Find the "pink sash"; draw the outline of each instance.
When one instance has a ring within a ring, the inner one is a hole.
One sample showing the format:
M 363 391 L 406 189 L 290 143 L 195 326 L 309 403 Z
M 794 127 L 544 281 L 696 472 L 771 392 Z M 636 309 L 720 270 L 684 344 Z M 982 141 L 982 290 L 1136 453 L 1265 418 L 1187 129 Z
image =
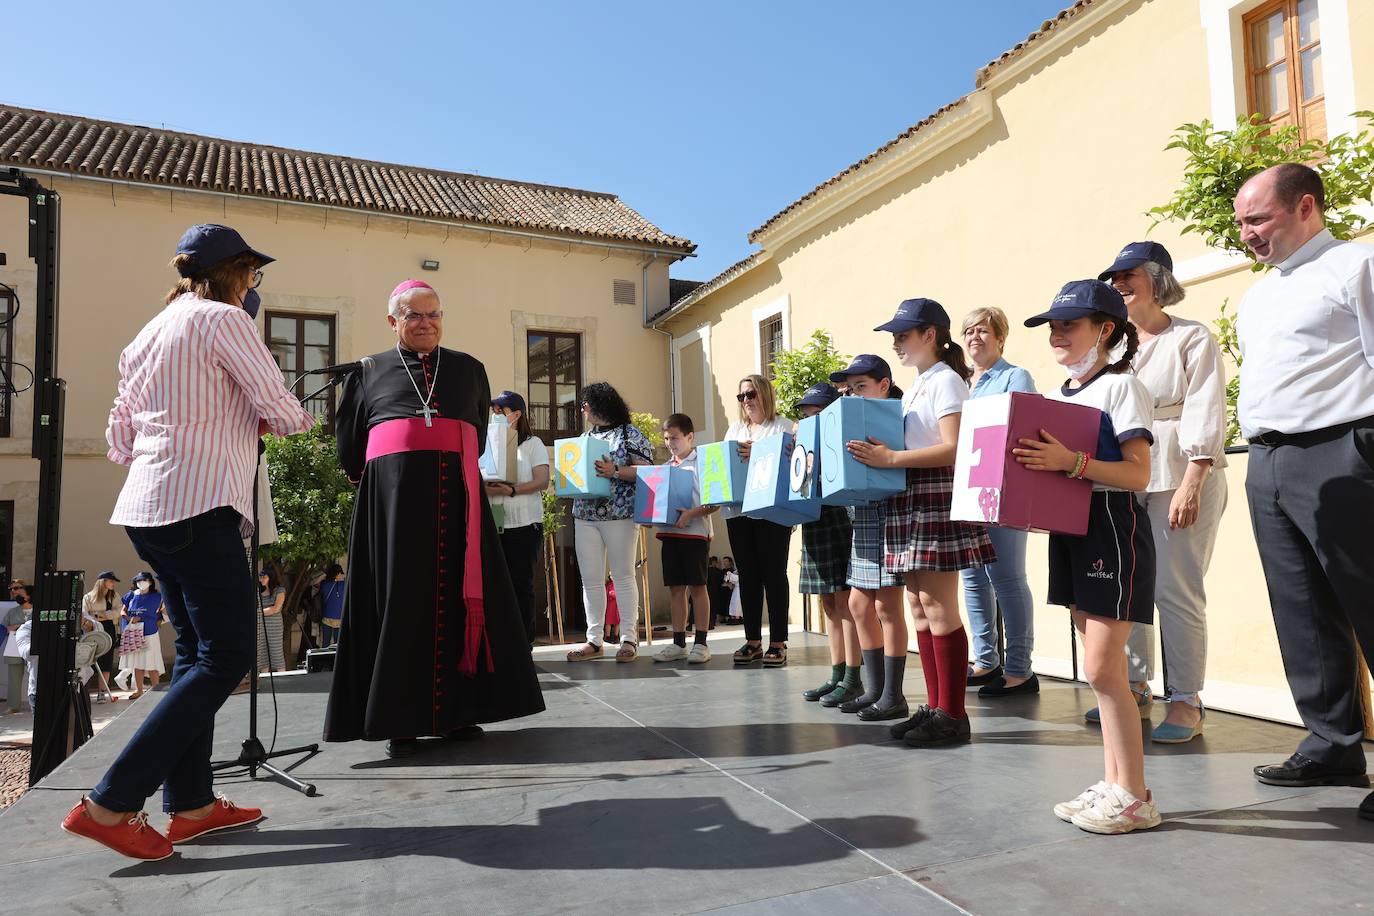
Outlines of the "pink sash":
M 388 455 L 406 452 L 429 451 L 453 452 L 460 454 L 467 507 L 467 532 L 465 548 L 463 598 L 467 614 L 464 652 L 459 667 L 460 674 L 471 677 L 477 673 L 479 647 L 484 648 L 488 670 L 495 670 L 490 644 L 486 641 L 481 548 L 481 488 L 478 464 L 478 444 L 475 426 L 465 421 L 435 417 L 429 427 L 420 417 L 384 421 L 369 429 L 366 461 Z

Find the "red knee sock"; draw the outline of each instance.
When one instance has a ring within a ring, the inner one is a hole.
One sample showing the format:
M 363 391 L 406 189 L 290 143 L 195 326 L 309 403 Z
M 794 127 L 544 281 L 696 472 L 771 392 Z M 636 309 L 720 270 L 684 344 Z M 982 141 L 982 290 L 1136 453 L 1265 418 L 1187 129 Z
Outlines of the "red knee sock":
M 939 685 L 940 708 L 955 719 L 965 717 L 965 694 L 967 687 L 969 645 L 965 629 L 961 627 L 948 635 L 932 637 Z
M 927 704 L 933 709 L 939 707 L 939 682 L 937 674 L 938 668 L 936 657 L 935 639 L 929 629 L 917 631 L 918 652 L 928 694 Z

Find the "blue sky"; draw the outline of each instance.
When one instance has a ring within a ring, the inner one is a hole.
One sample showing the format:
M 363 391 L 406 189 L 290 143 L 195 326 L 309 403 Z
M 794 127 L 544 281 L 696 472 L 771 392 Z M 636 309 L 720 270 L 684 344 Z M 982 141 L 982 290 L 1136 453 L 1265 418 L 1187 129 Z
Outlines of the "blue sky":
M 753 250 L 745 236 L 774 213 L 934 110 L 972 89 L 975 70 L 1034 30 L 1070 0 L 908 0 L 904 2 L 698 2 L 687 4 L 611 2 L 439 3 L 275 2 L 114 4 L 81 0 L 34 19 L 55 38 L 7 40 L 0 102 L 283 146 L 616 193 L 660 227 L 698 243 L 698 257 L 675 265 L 672 275 L 705 280 Z

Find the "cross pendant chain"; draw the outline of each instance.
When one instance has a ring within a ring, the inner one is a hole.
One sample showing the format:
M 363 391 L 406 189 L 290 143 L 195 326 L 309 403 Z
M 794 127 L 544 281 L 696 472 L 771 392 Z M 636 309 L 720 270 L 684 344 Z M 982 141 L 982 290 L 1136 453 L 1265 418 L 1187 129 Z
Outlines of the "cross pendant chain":
M 426 404 L 421 408 L 414 411 L 418 415 L 423 415 L 424 417 L 426 427 L 432 427 L 432 417 L 438 412 L 427 404 Z
M 433 427 L 432 418 L 439 412 L 429 404 L 433 397 L 437 382 L 442 355 L 442 351 L 436 351 L 434 374 L 427 386 L 427 392 L 422 392 L 405 360 L 398 343 L 396 348 L 398 356 L 415 391 L 417 397 L 423 406 L 413 412 L 417 415 L 423 415 L 426 427 Z

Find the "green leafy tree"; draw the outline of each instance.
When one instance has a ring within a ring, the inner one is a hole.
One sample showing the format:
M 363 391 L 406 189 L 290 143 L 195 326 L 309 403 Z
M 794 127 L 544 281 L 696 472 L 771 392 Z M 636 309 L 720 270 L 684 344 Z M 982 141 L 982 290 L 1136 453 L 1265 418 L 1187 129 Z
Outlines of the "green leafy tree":
M 631 412 L 631 422 L 648 440 L 651 446 L 656 449 L 664 445 L 664 438 L 662 432 L 662 421 L 649 412 Z
M 275 565 L 287 593 L 283 611 L 283 625 L 287 634 L 300 613 L 302 601 L 313 578 L 346 553 L 355 491 L 339 466 L 333 439 L 318 426 L 310 431 L 285 437 L 267 436 L 265 452 L 279 537 L 277 542 L 260 548 L 261 560 Z
M 1165 150 L 1181 150 L 1186 154 L 1182 182 L 1168 202 L 1147 212 L 1157 225 L 1165 221 L 1183 222 L 1182 234 L 1198 233 L 1210 248 L 1245 254 L 1253 271 L 1265 270 L 1242 241 L 1234 220 L 1233 199 L 1247 180 L 1266 168 L 1285 162 L 1305 163 L 1320 172 L 1326 195 L 1326 226 L 1336 238 L 1349 239 L 1368 228 L 1368 220 L 1358 209 L 1361 204 L 1374 203 L 1374 143 L 1369 128 L 1374 122 L 1374 112 L 1362 111 L 1354 113 L 1366 126 L 1354 133 L 1339 135 L 1328 140 L 1303 140 L 1297 125 L 1272 129 L 1257 115 L 1238 117 L 1234 130 L 1218 130 L 1207 120 L 1178 127 Z M 1214 325 L 1221 348 L 1239 369 L 1241 359 L 1234 316 L 1228 313 L 1229 300 L 1223 303 Z M 1231 445 L 1241 435 L 1236 413 L 1240 379 L 1234 376 L 1227 383 L 1228 416 L 1226 445 Z
M 829 332 L 823 329 L 817 329 L 802 347 L 777 353 L 773 365 L 774 373 L 773 384 L 779 413 L 791 419 L 800 419 L 800 414 L 792 407 L 811 385 L 824 381 L 828 381 L 831 373 L 844 369 L 848 364 L 848 358 L 837 351 Z

